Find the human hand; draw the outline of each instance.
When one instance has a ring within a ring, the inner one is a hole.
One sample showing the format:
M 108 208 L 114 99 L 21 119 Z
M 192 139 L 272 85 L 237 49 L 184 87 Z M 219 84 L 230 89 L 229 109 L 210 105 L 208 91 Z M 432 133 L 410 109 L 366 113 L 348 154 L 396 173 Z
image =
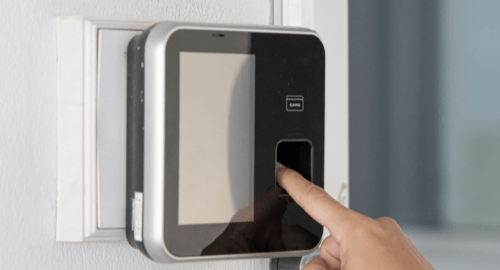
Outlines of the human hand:
M 435 268 L 425 259 L 393 219 L 386 217 L 379 218 L 375 220 L 360 214 L 343 206 L 330 196 L 321 188 L 304 179 L 300 174 L 293 170 L 282 166 L 277 174 L 277 181 L 299 205 L 314 219 L 328 229 L 331 235 L 324 240 L 321 246 L 319 258 L 312 258 L 302 270 L 317 270 L 340 269 L 359 270 L 370 269 L 374 270 L 385 269 L 430 270 Z

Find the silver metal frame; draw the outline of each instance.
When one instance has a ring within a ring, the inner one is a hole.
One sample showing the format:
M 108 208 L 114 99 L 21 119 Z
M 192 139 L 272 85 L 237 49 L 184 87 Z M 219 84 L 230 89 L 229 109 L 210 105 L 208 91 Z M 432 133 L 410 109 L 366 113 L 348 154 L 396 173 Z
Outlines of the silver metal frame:
M 218 31 L 236 31 L 270 33 L 313 35 L 321 40 L 317 33 L 310 29 L 293 27 L 261 26 L 241 26 L 218 24 L 204 24 L 169 22 L 157 23 L 150 31 L 145 46 L 145 97 L 147 106 L 145 107 L 144 162 L 144 214 L 143 235 L 145 247 L 150 257 L 155 261 L 163 263 L 173 263 L 204 260 L 255 258 L 297 257 L 309 254 L 312 250 L 230 255 L 181 257 L 175 256 L 168 251 L 164 242 L 164 184 L 165 174 L 164 169 L 165 99 L 165 73 L 166 45 L 169 38 L 175 31 L 182 29 L 211 30 Z

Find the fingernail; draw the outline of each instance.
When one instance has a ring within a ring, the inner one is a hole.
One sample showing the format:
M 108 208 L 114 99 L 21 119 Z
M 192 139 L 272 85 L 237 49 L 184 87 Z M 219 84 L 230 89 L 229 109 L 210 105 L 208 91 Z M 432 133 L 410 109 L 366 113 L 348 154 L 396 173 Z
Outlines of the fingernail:
M 283 173 L 287 167 L 282 164 L 278 162 L 276 164 L 276 181 L 281 184 L 281 178 Z

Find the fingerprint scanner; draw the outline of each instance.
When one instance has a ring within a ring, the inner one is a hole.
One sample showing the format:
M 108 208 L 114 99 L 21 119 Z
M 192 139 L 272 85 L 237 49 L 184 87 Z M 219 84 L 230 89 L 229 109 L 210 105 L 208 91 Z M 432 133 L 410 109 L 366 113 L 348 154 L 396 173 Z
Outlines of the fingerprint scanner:
M 313 155 L 313 146 L 309 140 L 281 140 L 278 144 L 276 148 L 276 161 L 287 167 L 292 169 L 296 171 L 302 175 L 306 180 L 312 181 Z M 288 196 L 287 192 L 282 188 L 275 182 L 276 189 L 279 194 L 282 195 Z

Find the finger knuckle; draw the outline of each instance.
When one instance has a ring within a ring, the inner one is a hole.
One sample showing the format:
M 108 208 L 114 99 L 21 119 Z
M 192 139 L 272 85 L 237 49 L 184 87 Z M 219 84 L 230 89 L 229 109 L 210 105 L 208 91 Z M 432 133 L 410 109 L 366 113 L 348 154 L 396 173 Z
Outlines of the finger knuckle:
M 331 244 L 330 243 L 331 236 L 330 236 L 326 238 L 322 243 L 320 247 L 320 254 L 328 253 L 328 249 L 329 249 Z
M 349 229 L 345 235 L 349 238 L 359 238 L 357 239 L 369 238 L 376 234 L 377 234 L 377 227 L 374 223 L 372 219 L 368 218 L 359 218 L 350 224 Z
M 384 227 L 388 227 L 393 229 L 397 229 L 399 230 L 401 229 L 399 225 L 393 218 L 387 217 L 380 217 L 376 219 L 377 222 Z
M 380 217 L 376 219 L 379 222 L 383 223 L 387 223 L 392 224 L 397 222 L 393 219 L 394 218 L 383 216 L 385 217 Z
M 322 259 L 321 259 L 317 257 L 312 257 L 302 269 L 303 270 L 313 270 L 322 269 L 326 266 Z

